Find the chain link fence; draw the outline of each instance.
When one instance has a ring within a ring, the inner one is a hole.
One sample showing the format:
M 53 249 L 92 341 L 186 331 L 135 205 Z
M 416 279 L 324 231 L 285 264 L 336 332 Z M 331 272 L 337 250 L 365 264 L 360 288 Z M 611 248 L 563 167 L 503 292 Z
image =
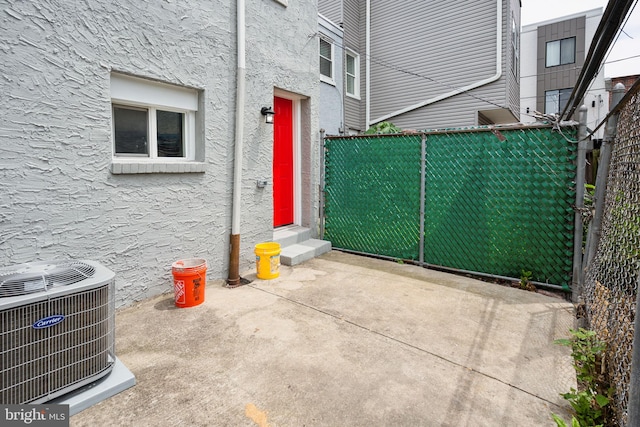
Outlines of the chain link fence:
M 603 359 L 603 371 L 607 382 L 613 389 L 613 397 L 605 425 L 627 427 L 631 378 L 639 372 L 632 372 L 632 359 L 640 258 L 640 95 L 636 92 L 622 108 L 618 119 L 617 134 L 613 144 L 604 201 L 600 241 L 593 259 L 586 267 L 583 286 L 584 320 L 588 328 L 596 331 L 598 337 L 606 343 L 606 353 Z
M 559 133 L 550 126 L 519 126 L 513 127 L 460 129 L 409 135 L 373 135 L 325 138 L 325 237 L 336 248 L 420 262 L 424 264 L 506 278 L 520 279 L 524 271 L 530 271 L 534 282 L 569 289 L 572 271 L 575 187 L 576 129 L 568 126 Z
M 361 252 L 417 261 L 419 252 L 421 167 L 421 136 L 395 136 L 377 136 L 342 138 L 326 138 L 325 143 L 325 239 L 330 240 L 333 247 Z

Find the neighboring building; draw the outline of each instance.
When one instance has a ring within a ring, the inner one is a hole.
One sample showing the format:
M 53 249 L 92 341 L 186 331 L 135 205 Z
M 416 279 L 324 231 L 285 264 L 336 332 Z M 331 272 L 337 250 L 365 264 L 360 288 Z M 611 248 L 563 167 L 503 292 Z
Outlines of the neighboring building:
M 333 46 L 334 51 L 343 56 L 345 132 L 349 134 L 365 131 L 370 125 L 388 120 L 401 128 L 423 129 L 517 122 L 519 118 L 519 48 L 520 0 L 499 0 L 459 4 L 443 0 L 426 3 L 415 2 L 343 0 L 319 0 L 318 5 L 320 14 L 344 29 L 344 46 Z
M 602 16 L 602 8 L 592 10 L 529 25 L 522 27 L 521 58 L 521 122 L 526 123 L 537 121 L 534 116 L 535 111 L 546 114 L 554 114 L 563 110 L 581 71 L 593 37 Z M 588 128 L 593 129 L 607 115 L 609 103 L 604 82 L 604 71 L 602 67 L 584 98 L 584 103 L 588 108 Z M 597 139 L 602 137 L 602 128 L 596 134 Z
M 320 129 L 324 130 L 326 135 L 340 135 L 343 131 L 344 116 L 343 99 L 344 89 L 343 57 L 342 51 L 343 41 L 343 29 L 323 16 L 319 14 L 318 25 L 319 29 L 320 75 L 320 96 L 319 103 Z
M 612 101 L 612 91 L 614 87 L 615 87 L 617 83 L 621 83 L 625 86 L 625 91 L 628 91 L 635 82 L 640 79 L 640 75 L 630 75 L 626 76 L 622 76 L 610 78 L 605 79 L 605 85 L 606 89 L 609 93 L 609 105 Z
M 105 0 L 86 2 L 13 2 L 2 9 L 0 40 L 3 53 L 0 69 L 1 112 L 0 179 L 0 266 L 49 259 L 93 259 L 116 271 L 116 301 L 119 306 L 173 289 L 170 265 L 179 258 L 207 258 L 209 279 L 227 279 L 232 218 L 237 76 L 242 74 L 237 59 L 236 2 L 181 0 L 166 2 L 127 2 L 127 6 Z M 276 0 L 246 0 L 246 89 L 239 122 L 244 124 L 240 211 L 240 272 L 255 269 L 254 244 L 273 239 L 276 208 L 285 211 L 277 223 L 307 225 L 315 235 L 318 225 L 319 128 L 318 105 L 319 90 L 317 44 L 309 41 L 319 26 L 316 2 Z M 289 197 L 284 210 L 275 199 L 274 135 L 289 144 L 285 186 Z M 261 107 L 273 107 L 277 113 L 275 126 L 265 122 Z

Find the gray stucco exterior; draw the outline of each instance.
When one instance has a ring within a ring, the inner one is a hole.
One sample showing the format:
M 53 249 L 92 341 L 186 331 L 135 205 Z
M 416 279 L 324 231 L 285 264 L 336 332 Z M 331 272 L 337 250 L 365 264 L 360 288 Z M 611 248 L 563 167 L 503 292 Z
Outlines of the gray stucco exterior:
M 51 259 L 94 259 L 116 272 L 116 304 L 120 306 L 160 293 L 172 291 L 171 264 L 178 259 L 200 257 L 208 260 L 208 279 L 227 278 L 231 221 L 236 83 L 236 2 L 180 0 L 169 2 L 138 1 L 121 4 L 103 0 L 80 2 L 44 0 L 36 2 L 4 1 L 0 35 L 0 89 L 3 94 L 0 131 L 0 265 Z M 289 1 L 287 6 L 273 0 L 246 0 L 247 61 L 241 223 L 241 273 L 255 265 L 254 244 L 273 239 L 272 187 L 258 188 L 256 179 L 271 181 L 273 130 L 260 113 L 261 106 L 272 106 L 275 88 L 286 91 L 300 99 L 300 143 L 302 178 L 302 224 L 317 229 L 318 195 L 316 190 L 319 166 L 317 42 L 311 40 L 319 27 L 316 2 Z M 113 166 L 110 79 L 113 71 L 199 90 L 199 108 L 196 121 L 197 162 L 183 167 L 174 166 L 139 173 L 117 173 Z

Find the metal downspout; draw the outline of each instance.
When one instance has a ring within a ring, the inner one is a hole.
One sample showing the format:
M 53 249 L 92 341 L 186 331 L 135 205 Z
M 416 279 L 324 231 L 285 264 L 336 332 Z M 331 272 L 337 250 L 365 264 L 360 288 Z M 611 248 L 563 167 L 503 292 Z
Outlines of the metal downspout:
M 420 208 L 419 249 L 419 263 L 424 264 L 424 241 L 425 219 L 426 185 L 426 135 L 423 133 L 421 137 L 421 174 L 420 197 Z
M 370 97 L 371 89 L 370 91 L 371 47 L 370 37 L 371 31 L 370 25 L 371 23 L 371 0 L 366 0 L 365 25 L 365 55 L 366 59 L 365 82 L 365 127 L 364 131 L 368 130 L 370 126 Z
M 229 273 L 227 283 L 227 287 L 235 287 L 241 284 L 239 272 L 240 244 L 240 220 L 243 144 L 244 112 L 246 76 L 245 51 L 245 0 L 237 0 L 237 61 L 236 92 L 235 131 L 234 162 L 233 187 L 232 212 L 232 223 L 230 241 Z

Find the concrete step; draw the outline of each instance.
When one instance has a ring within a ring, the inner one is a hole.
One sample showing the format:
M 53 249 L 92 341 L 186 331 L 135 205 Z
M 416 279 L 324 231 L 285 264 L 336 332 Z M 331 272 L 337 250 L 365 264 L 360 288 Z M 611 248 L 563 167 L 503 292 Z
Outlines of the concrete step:
M 282 248 L 297 244 L 310 239 L 311 237 L 310 229 L 305 227 L 297 226 L 289 226 L 276 229 L 273 234 L 273 241 L 279 243 Z
M 296 265 L 313 258 L 330 251 L 331 249 L 331 243 L 327 241 L 315 239 L 309 239 L 299 243 L 297 243 L 281 248 L 280 260 L 281 264 L 291 266 Z

